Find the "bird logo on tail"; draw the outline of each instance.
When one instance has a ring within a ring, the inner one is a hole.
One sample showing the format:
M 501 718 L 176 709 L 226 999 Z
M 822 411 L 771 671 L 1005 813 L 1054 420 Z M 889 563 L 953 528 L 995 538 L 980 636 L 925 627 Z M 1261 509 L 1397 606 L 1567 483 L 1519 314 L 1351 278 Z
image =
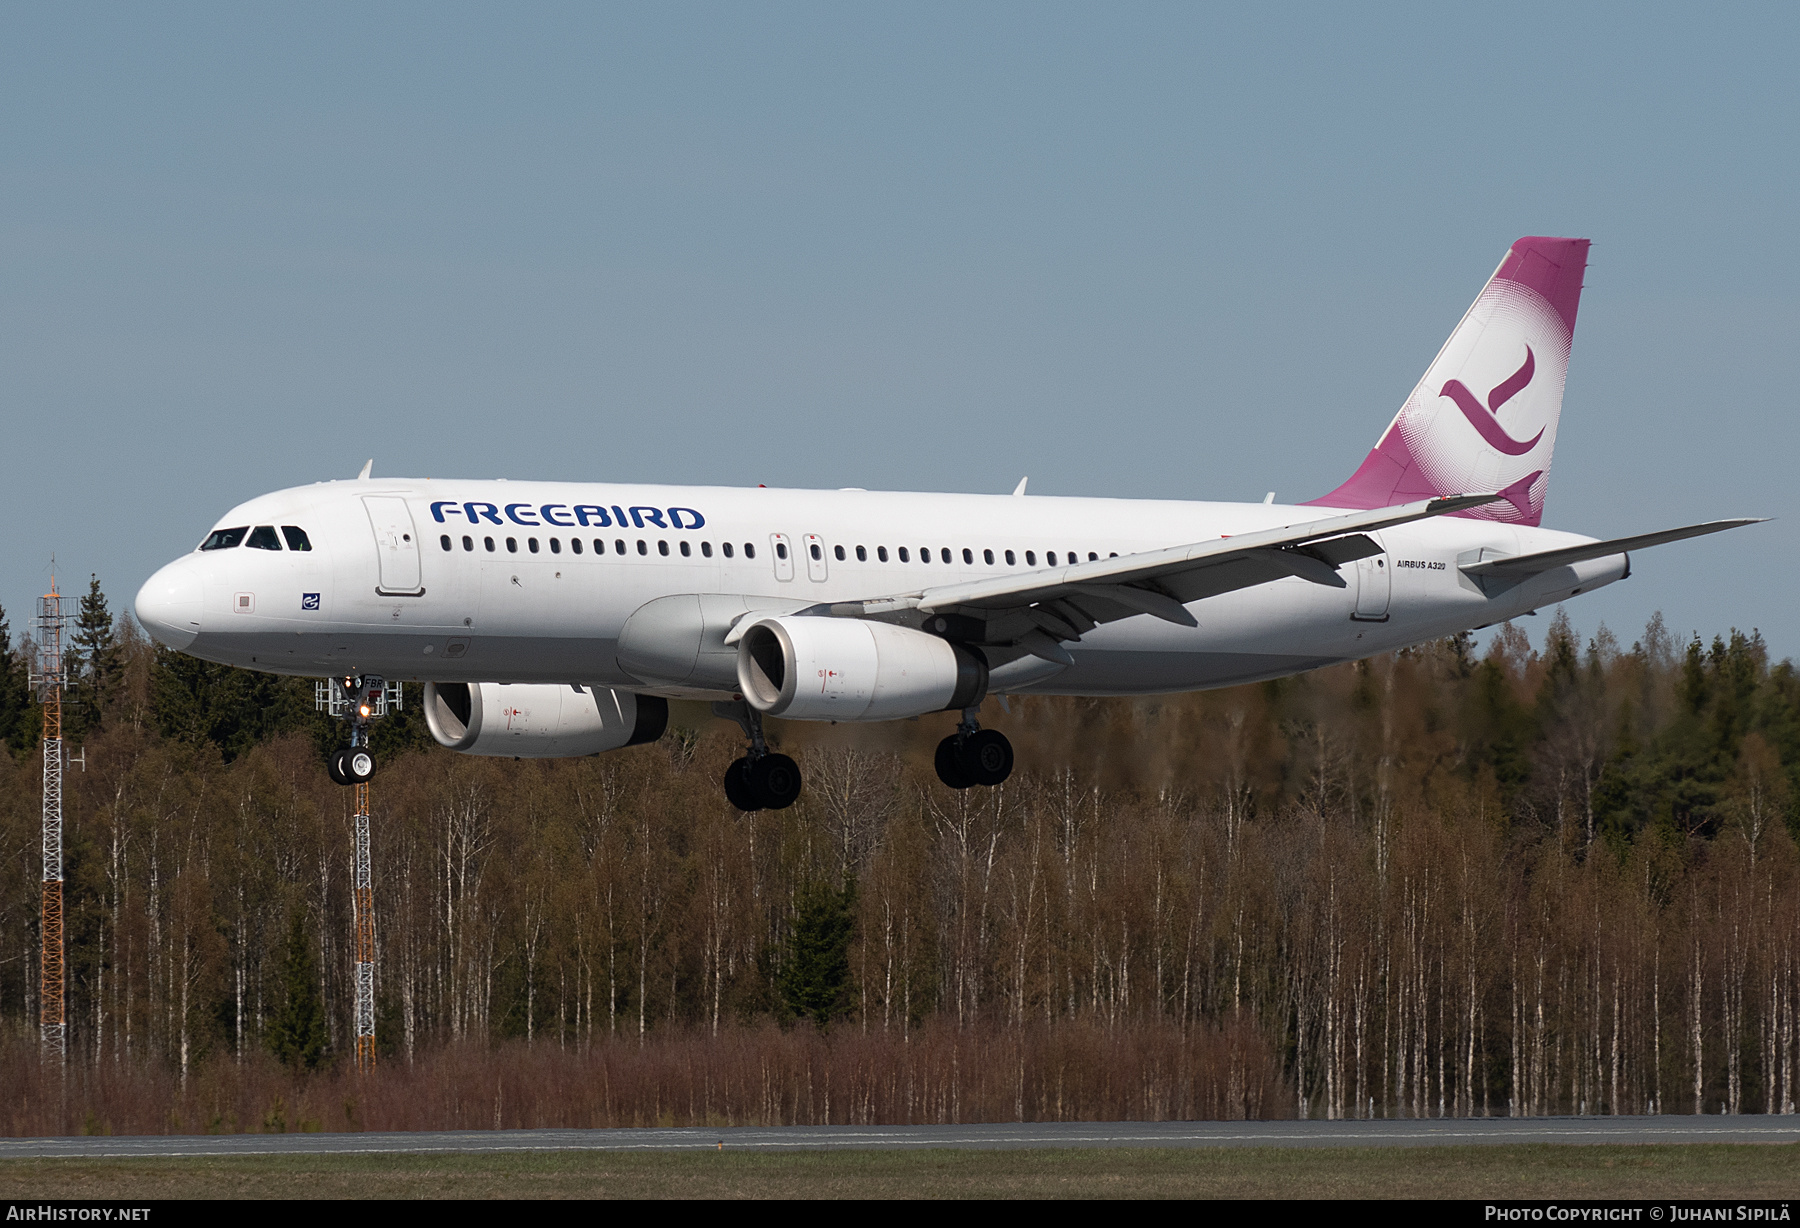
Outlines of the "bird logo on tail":
M 1459 379 L 1451 379 L 1444 384 L 1439 395 L 1450 398 L 1488 445 L 1509 456 L 1520 456 L 1530 451 L 1543 436 L 1542 427 L 1528 442 L 1512 439 L 1497 421 L 1498 411 L 1504 404 L 1529 385 L 1535 373 L 1535 358 L 1528 344 L 1524 363 L 1516 372 L 1491 390 L 1485 408 Z

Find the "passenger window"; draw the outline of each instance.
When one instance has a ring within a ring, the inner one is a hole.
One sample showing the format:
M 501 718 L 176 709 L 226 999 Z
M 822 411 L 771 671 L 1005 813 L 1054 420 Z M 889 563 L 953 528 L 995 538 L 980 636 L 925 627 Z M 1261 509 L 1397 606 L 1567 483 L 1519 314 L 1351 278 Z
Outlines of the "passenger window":
M 561 554 L 561 544 L 559 539 L 552 537 L 549 542 L 552 554 Z
M 842 545 L 834 546 L 834 555 L 837 561 L 845 561 L 846 557 L 845 549 Z
M 1007 566 L 1016 566 L 1015 552 L 1009 549 L 1004 552 L 1005 562 Z
M 1032 567 L 1037 566 L 1035 552 L 1027 550 L 1025 554 L 1026 565 Z
M 921 548 L 919 553 L 921 562 L 927 564 L 931 562 L 932 557 L 930 548 Z
M 971 548 L 962 548 L 962 555 L 965 565 L 973 565 L 973 554 Z M 991 552 L 989 552 L 989 562 L 991 562 Z
M 908 548 L 903 546 L 898 548 L 898 561 L 905 563 L 910 561 Z
M 495 539 L 490 536 L 483 538 L 486 552 L 494 552 L 496 548 Z
M 776 543 L 776 553 L 778 559 L 786 559 L 788 555 L 787 547 L 785 543 Z
M 710 542 L 701 542 L 701 552 L 703 557 L 712 558 L 713 550 Z
M 642 539 L 638 539 L 636 543 L 637 551 L 640 556 L 644 556 L 648 554 L 648 549 L 646 541 Z
M 512 553 L 517 553 L 518 550 L 517 539 L 512 537 L 505 538 L 507 550 Z
M 744 543 L 744 552 L 746 559 L 754 559 L 755 555 L 755 548 L 753 543 Z
M 593 552 L 597 555 L 604 555 L 606 552 L 606 547 L 603 539 L 593 539 Z
M 464 535 L 462 539 L 462 545 L 465 552 L 472 552 L 474 548 L 472 537 Z
M 234 548 L 240 545 L 249 530 L 248 526 L 228 529 L 214 530 L 199 548 L 204 551 Z
M 1047 565 L 1051 566 L 1055 566 L 1057 562 L 1057 555 L 1055 551 L 1047 551 L 1045 556 Z
M 538 538 L 530 537 L 527 542 L 529 551 L 534 554 L 539 552 L 540 547 Z
M 731 542 L 724 542 L 721 547 L 724 557 L 728 559 L 732 558 L 734 553 L 734 548 Z
M 682 540 L 679 546 L 682 557 L 691 557 L 691 544 L 686 540 Z
M 1097 561 L 1099 556 L 1096 552 L 1089 551 L 1088 556 L 1089 561 Z
M 877 549 L 877 557 L 879 561 L 884 563 L 888 561 L 888 554 L 886 546 L 879 546 Z
M 582 542 L 578 539 L 571 539 L 570 546 L 572 552 L 578 555 L 583 552 Z
M 817 561 L 822 560 L 823 554 L 821 546 L 817 543 L 810 544 L 810 554 L 813 560 Z
M 984 560 L 986 564 L 993 565 L 995 561 L 994 552 L 990 549 L 984 549 L 983 554 Z
M 621 539 L 615 539 L 615 553 L 621 555 L 625 555 L 627 551 L 626 543 Z
M 952 561 L 951 552 L 949 548 L 941 548 L 941 561 L 947 565 Z M 969 558 L 969 552 L 965 550 L 965 558 Z
M 304 530 L 297 526 L 282 526 L 282 532 L 284 536 L 289 550 L 294 551 L 311 551 L 311 546 L 308 537 Z
M 441 535 L 440 540 L 442 550 L 448 552 L 452 550 L 452 542 L 450 536 L 446 535 Z
M 859 545 L 856 548 L 856 555 L 859 562 L 867 562 L 867 552 L 865 546 Z
M 658 551 L 661 556 L 667 557 L 670 554 L 667 540 L 658 540 Z
M 1109 554 L 1109 558 L 1114 558 L 1118 557 L 1118 552 L 1112 552 Z

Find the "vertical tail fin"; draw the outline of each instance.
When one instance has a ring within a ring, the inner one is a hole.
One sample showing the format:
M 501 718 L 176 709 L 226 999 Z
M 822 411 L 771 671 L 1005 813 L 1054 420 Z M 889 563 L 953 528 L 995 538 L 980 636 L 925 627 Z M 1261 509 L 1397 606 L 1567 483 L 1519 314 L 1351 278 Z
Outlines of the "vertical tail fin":
M 1354 509 L 1379 508 L 1452 493 L 1503 491 L 1508 500 L 1457 514 L 1535 526 L 1540 523 L 1589 242 L 1584 239 L 1529 237 L 1518 239 L 1374 448 L 1347 482 L 1311 504 Z

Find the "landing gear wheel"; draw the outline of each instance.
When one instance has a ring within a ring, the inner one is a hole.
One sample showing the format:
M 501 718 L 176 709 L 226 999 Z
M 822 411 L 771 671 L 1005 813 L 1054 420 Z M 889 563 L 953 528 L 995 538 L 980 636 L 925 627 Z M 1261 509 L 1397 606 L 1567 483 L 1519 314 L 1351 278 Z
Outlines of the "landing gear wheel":
M 740 757 L 731 764 L 724 776 L 724 789 L 728 802 L 737 809 L 744 812 L 753 812 L 762 808 L 751 791 L 749 774 L 750 762 L 747 757 Z
M 340 752 L 340 769 L 348 784 L 361 784 L 367 782 L 375 772 L 375 760 L 366 747 L 352 747 Z
M 975 784 L 985 786 L 998 786 L 1010 776 L 1014 762 L 1014 753 L 1007 738 L 997 730 L 985 729 L 967 735 L 957 753 L 959 763 L 967 777 Z
M 957 737 L 952 735 L 943 739 L 937 746 L 934 758 L 934 764 L 939 780 L 951 789 L 967 789 L 977 783 L 964 767 L 958 754 Z
M 346 787 L 352 783 L 343 771 L 342 762 L 345 751 L 339 750 L 328 755 L 326 763 L 329 778 L 336 784 Z
M 791 806 L 799 797 L 802 787 L 801 772 L 794 760 L 785 755 L 771 753 L 754 760 L 750 765 L 748 776 L 752 796 L 761 803 L 761 808 L 780 810 Z

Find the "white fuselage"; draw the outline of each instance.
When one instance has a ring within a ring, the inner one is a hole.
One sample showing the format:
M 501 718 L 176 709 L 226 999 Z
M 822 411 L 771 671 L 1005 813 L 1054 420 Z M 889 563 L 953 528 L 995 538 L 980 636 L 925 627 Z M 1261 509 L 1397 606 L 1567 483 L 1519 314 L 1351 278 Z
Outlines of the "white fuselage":
M 298 526 L 312 547 L 196 549 L 157 572 L 139 595 L 139 617 L 158 640 L 202 659 L 301 676 L 368 674 L 417 681 L 597 684 L 671 696 L 729 696 L 729 690 L 660 685 L 631 673 L 618 660 L 621 628 L 648 601 L 677 594 L 725 594 L 800 606 L 911 593 L 933 586 L 1179 545 L 1319 519 L 1331 510 L 1279 505 L 1014 496 L 445 480 L 357 480 L 290 489 L 251 499 L 220 519 L 218 529 Z M 1555 569 L 1490 594 L 1457 567 L 1484 557 L 1521 555 L 1590 541 L 1575 535 L 1475 519 L 1436 517 L 1373 533 L 1385 553 L 1342 566 L 1343 589 L 1291 577 L 1193 602 L 1193 629 L 1143 614 L 1097 627 L 1068 646 L 1073 665 L 1035 661 L 994 676 L 995 692 L 1125 695 L 1200 689 L 1275 677 L 1402 647 L 1520 615 L 1626 576 L 1624 554 Z

